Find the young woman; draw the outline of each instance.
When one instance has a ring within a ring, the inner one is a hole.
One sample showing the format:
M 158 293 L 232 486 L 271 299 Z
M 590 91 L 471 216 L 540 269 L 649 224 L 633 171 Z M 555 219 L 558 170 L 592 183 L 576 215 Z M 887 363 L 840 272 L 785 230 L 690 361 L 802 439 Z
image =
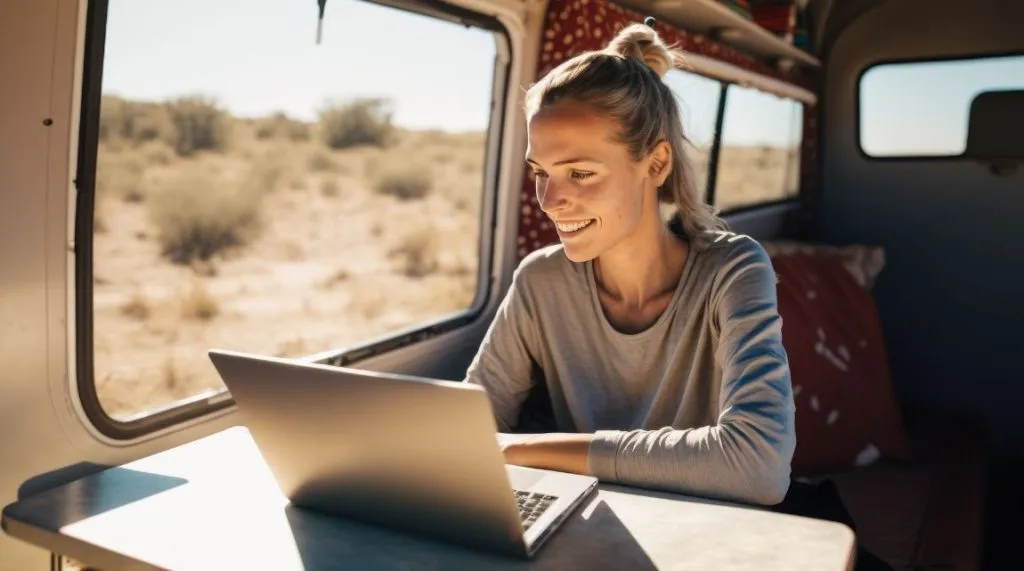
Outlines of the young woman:
M 593 475 L 604 481 L 766 505 L 781 503 L 790 484 L 790 464 L 795 445 L 793 396 L 776 301 L 776 280 L 768 255 L 754 239 L 732 233 L 696 195 L 676 101 L 661 77 L 679 61 L 680 54 L 667 48 L 651 27 L 639 23 L 622 30 L 603 50 L 581 54 L 557 67 L 529 89 L 525 106 L 529 142 L 526 160 L 535 175 L 538 203 L 557 229 L 562 243 L 535 251 L 523 260 L 466 376 L 487 390 L 501 432 L 523 431 L 519 421 L 523 403 L 535 387 L 545 388 L 552 417 L 551 430 L 504 448 L 508 463 Z M 665 224 L 658 202 L 672 202 L 678 210 L 671 223 Z

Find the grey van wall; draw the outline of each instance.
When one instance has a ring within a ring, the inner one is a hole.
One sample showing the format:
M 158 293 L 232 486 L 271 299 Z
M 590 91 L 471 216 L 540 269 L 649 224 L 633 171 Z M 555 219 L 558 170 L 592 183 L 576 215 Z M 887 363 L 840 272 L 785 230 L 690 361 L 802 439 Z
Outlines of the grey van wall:
M 884 245 L 889 261 L 875 289 L 897 388 L 904 403 L 970 410 L 982 416 L 991 434 L 991 455 L 1001 461 L 1024 458 L 1024 283 L 1024 168 L 1007 178 L 996 178 L 976 163 L 945 160 L 879 161 L 862 156 L 857 147 L 856 83 L 862 70 L 881 60 L 1024 51 L 1020 25 L 1024 20 L 1024 3 L 987 0 L 951 3 L 928 0 L 891 0 L 864 11 L 837 35 L 826 58 L 823 106 L 821 231 L 824 241 L 840 244 L 858 242 Z

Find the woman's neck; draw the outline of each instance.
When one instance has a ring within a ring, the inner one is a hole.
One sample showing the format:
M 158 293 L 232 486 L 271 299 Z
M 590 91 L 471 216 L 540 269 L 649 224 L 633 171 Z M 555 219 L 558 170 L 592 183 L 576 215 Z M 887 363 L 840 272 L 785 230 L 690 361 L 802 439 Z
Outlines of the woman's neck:
M 678 237 L 664 224 L 647 224 L 638 228 L 636 232 L 599 257 L 594 263 L 596 279 L 599 287 L 616 302 L 626 307 L 643 308 L 650 301 L 676 288 L 689 253 L 689 248 L 686 242 Z

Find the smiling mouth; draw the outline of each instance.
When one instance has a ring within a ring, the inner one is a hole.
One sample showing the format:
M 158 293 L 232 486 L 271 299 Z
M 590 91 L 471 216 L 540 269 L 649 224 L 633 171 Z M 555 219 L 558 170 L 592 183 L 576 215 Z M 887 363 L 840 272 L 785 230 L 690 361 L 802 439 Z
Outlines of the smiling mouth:
M 595 219 L 590 219 L 586 220 L 573 222 L 555 222 L 555 226 L 560 233 L 567 234 L 574 234 L 592 225 L 595 221 Z

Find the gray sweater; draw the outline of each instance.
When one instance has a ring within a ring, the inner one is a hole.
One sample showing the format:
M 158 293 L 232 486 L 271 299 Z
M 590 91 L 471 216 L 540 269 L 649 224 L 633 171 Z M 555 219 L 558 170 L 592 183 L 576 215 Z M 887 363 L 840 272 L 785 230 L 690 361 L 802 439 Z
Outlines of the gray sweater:
M 770 506 L 782 500 L 789 486 L 790 464 L 795 446 L 793 397 L 787 356 L 781 342 L 781 321 L 776 304 L 776 277 L 765 250 L 752 238 L 727 232 L 713 232 L 693 244 L 676 291 L 665 312 L 648 329 L 636 334 L 621 334 L 608 323 L 598 299 L 592 264 L 570 262 L 559 244 L 534 251 L 522 261 L 465 379 L 486 388 L 500 432 L 516 431 L 520 408 L 534 383 L 547 383 L 557 432 L 595 433 L 588 457 L 588 471 L 603 481 Z

